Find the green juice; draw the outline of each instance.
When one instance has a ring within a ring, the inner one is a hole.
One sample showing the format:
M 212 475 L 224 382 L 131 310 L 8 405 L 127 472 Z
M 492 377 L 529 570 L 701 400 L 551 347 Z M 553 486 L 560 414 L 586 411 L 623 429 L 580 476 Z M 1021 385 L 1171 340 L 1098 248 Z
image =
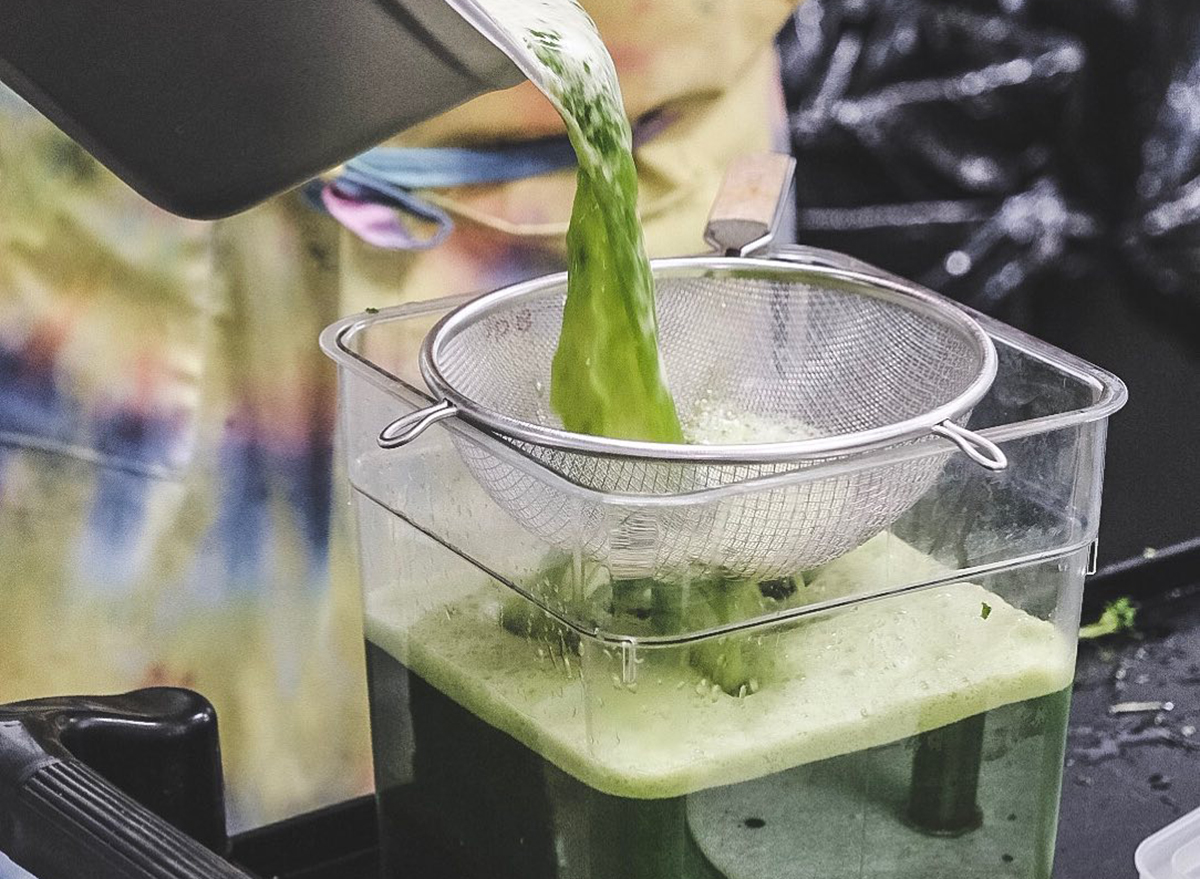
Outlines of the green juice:
M 622 149 L 611 166 L 611 179 L 598 169 L 581 166 L 568 238 L 568 290 L 559 344 L 552 364 L 551 405 L 568 430 L 593 435 L 664 442 L 684 441 L 677 412 L 664 379 L 658 353 L 652 279 L 636 213 L 636 173 L 630 153 Z
M 961 879 L 967 877 L 1049 878 L 1073 656 L 1072 646 L 1052 623 L 1025 612 L 986 586 L 968 583 L 939 586 L 742 632 L 640 646 L 632 657 L 616 643 L 571 631 L 551 618 L 512 617 L 510 588 L 478 574 L 448 550 L 425 540 L 413 545 L 423 569 L 445 571 L 445 579 L 412 592 L 369 593 L 366 620 L 376 769 L 388 876 L 485 876 L 506 879 Z M 818 571 L 804 588 L 808 600 L 826 602 L 855 593 L 886 569 L 929 575 L 933 561 L 886 534 Z M 754 687 L 733 693 L 707 673 L 734 644 L 772 658 Z M 606 605 L 612 595 L 599 585 L 591 594 Z
M 937 836 L 913 826 L 907 817 L 913 806 L 913 768 L 921 737 L 913 735 L 882 746 L 778 771 L 757 779 L 656 799 L 612 795 L 584 783 L 434 688 L 379 647 L 367 643 L 386 877 L 435 879 L 820 879 L 1050 879 L 1069 688 L 975 715 L 982 728 L 982 763 L 976 800 L 981 816 L 979 827 L 961 836 Z
M 578 160 L 577 187 L 567 238 L 568 288 L 559 342 L 552 365 L 550 403 L 567 430 L 598 436 L 665 442 L 683 442 L 683 434 L 659 359 L 653 280 L 637 212 L 638 179 L 632 151 L 632 137 L 614 65 L 589 15 L 573 0 L 476 0 L 463 11 L 470 17 L 483 18 L 482 29 L 503 33 L 506 50 L 560 113 Z

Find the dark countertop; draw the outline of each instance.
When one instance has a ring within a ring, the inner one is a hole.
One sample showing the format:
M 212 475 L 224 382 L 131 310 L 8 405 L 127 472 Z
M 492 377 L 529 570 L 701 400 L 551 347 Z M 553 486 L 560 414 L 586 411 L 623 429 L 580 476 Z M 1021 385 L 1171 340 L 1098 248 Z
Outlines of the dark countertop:
M 1200 581 L 1143 597 L 1135 634 L 1114 636 L 1081 644 L 1070 724 L 1055 872 L 1057 879 L 1121 879 L 1136 877 L 1132 854 L 1142 839 L 1200 805 Z M 1159 703 L 1163 710 L 1118 711 L 1141 707 L 1135 703 Z M 1089 600 L 1089 609 L 1094 619 L 1096 600 Z M 1104 589 L 1110 596 L 1119 590 L 1111 587 Z

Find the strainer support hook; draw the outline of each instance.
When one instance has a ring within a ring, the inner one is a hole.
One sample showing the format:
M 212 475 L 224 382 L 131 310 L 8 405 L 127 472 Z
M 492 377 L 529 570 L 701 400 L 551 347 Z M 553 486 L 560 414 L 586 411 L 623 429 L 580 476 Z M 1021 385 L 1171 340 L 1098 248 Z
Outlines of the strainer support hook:
M 1008 465 L 1007 457 L 997 445 L 976 432 L 964 428 L 951 421 L 945 421 L 932 427 L 931 432 L 953 443 L 974 462 L 991 471 L 1000 471 L 1006 469 Z
M 393 449 L 407 445 L 419 436 L 429 427 L 436 423 L 458 414 L 458 407 L 448 401 L 444 400 L 433 405 L 416 410 L 389 423 L 379 434 L 378 443 L 383 449 Z

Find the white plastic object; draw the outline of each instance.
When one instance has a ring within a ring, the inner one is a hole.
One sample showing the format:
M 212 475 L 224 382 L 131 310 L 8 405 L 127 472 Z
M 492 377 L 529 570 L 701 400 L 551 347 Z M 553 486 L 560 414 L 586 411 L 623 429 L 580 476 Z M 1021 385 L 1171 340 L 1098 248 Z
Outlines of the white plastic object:
M 1200 809 L 1196 809 L 1145 839 L 1137 848 L 1134 859 L 1140 879 L 1200 879 Z

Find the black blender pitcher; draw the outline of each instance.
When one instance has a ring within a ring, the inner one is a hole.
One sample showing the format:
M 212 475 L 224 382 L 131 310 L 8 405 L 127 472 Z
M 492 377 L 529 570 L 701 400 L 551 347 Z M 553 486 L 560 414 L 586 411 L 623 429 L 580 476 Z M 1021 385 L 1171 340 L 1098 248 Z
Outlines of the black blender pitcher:
M 443 0 L 0 0 L 0 81 L 9 86 L 148 200 L 185 217 L 212 219 L 240 211 L 345 160 L 401 130 L 486 91 L 515 85 L 523 78 L 511 62 Z

